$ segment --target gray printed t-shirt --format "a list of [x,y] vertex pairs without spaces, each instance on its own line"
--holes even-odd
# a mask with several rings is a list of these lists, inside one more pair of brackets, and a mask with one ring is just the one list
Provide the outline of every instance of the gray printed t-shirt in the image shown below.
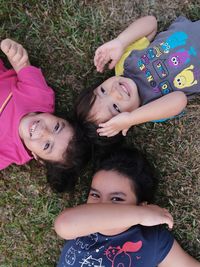
[[162,32],[157,35],[152,43],[144,50],[133,50],[124,62],[124,72],[123,76],[133,79],[137,86],[141,100],[141,106],[173,91],[183,91],[188,97],[200,93],[200,21],[192,22],[184,17],[178,17],[171,25],[168,30]]

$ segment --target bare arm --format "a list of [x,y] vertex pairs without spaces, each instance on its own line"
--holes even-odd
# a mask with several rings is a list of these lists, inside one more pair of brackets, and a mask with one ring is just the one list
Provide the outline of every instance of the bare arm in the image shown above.
[[182,92],[173,92],[162,97],[147,104],[140,107],[132,112],[131,113],[132,120],[131,121],[131,125],[134,125],[154,120],[157,120],[167,118],[174,116],[178,114],[184,109],[187,104],[187,99],[186,95]]
[[136,206],[132,205],[112,204],[85,204],[72,208],[65,209],[56,219],[55,222],[55,230],[59,236],[65,239],[71,239],[82,236],[97,232],[100,232],[104,234],[110,234],[108,235],[117,234],[125,230],[133,225],[140,224],[148,226],[156,225],[161,224],[167,224],[171,229],[173,225],[173,218],[166,209],[163,209],[155,205]]
[[150,41],[153,39],[157,31],[157,21],[155,17],[153,16],[146,16],[139,19],[138,19],[128,26],[116,39],[120,40],[120,41],[122,44],[124,49],[129,45],[135,41],[143,37],[147,37],[149,40]]
[[177,242],[176,239],[170,251],[166,257],[158,266],[159,267],[200,267],[200,263],[184,251]]
[[160,98],[140,107],[129,113],[125,112],[118,115],[109,120],[108,122],[99,124],[100,128],[96,131],[102,136],[107,136],[109,137],[115,135],[121,131],[125,135],[130,127],[139,124],[154,120],[165,119],[176,115],[180,113],[184,109],[187,104],[187,97],[183,92],[177,91],[166,95]]

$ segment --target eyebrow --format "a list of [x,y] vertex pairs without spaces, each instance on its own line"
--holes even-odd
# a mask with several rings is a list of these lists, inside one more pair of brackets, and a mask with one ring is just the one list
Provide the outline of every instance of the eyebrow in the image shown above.
[[[125,193],[121,192],[112,192],[111,195],[113,195],[117,196],[115,195],[120,196],[118,195],[126,197],[127,195]],[[90,191],[94,191],[100,194],[100,191],[92,187],[91,186]]]
[[114,196],[118,195],[126,197],[127,195],[125,193],[121,192],[112,192],[111,195],[116,195]]
[[98,193],[100,193],[98,190],[92,187],[91,186],[90,191],[94,191]]

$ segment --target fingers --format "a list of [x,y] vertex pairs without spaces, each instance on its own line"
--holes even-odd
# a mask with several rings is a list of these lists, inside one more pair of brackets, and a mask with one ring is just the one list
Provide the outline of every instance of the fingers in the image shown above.
[[22,67],[29,65],[30,65],[27,52],[23,47],[22,45],[10,39],[6,39],[1,42],[1,48],[8,58],[11,64],[17,73]]
[[113,69],[117,63],[119,61],[115,60],[112,60],[110,64],[109,65],[109,69]]
[[4,53],[10,58],[11,58],[17,54],[20,45],[14,41],[10,39],[6,39],[2,41],[1,44],[1,48]]
[[119,130],[114,127],[113,125],[109,125],[109,122],[104,123],[98,125],[101,127],[97,129],[97,133],[101,136],[104,136],[111,137],[119,133]]
[[107,125],[103,126],[101,125],[103,124],[98,125],[101,127],[97,129],[97,133],[100,135],[105,135],[106,133],[110,133],[114,130],[115,130],[112,125],[110,126],[105,126]]
[[126,135],[128,131],[128,129],[124,129],[123,131],[122,129],[122,135],[125,136],[126,136]]
[[98,72],[103,72],[105,66],[110,60],[110,59],[107,49],[105,49],[101,47],[100,47],[96,50],[94,60],[94,65],[95,65]]
[[7,54],[10,48],[12,43],[10,39],[4,39],[1,43],[1,50],[6,54]]
[[104,130],[99,133],[98,131],[99,136],[104,136],[111,137],[119,133],[119,131],[114,129],[108,129],[104,128]]

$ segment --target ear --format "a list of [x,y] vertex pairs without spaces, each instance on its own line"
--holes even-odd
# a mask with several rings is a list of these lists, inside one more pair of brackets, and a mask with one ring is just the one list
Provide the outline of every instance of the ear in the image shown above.
[[34,159],[40,162],[40,164],[44,165],[44,161],[38,157],[38,155],[33,152],[31,152],[32,155]]
[[31,150],[31,153],[34,159],[37,160],[39,159],[37,155],[33,152]]

